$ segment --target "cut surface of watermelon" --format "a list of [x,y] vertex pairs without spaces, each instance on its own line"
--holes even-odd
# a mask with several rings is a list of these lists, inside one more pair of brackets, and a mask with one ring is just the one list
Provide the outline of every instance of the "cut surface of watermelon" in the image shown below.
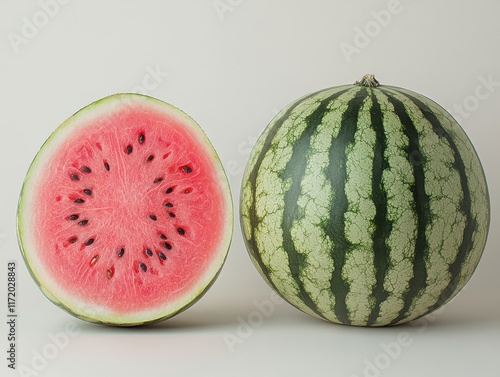
[[117,94],[98,101],[84,108],[64,122],[49,138],[38,153],[29,170],[21,194],[18,216],[18,231],[21,248],[31,274],[47,297],[73,314],[88,321],[122,325],[149,323],[168,318],[194,303],[207,289],[219,273],[227,254],[232,237],[233,221],[231,194],[224,171],[215,151],[200,127],[187,115],[173,106],[147,96],[128,94]]

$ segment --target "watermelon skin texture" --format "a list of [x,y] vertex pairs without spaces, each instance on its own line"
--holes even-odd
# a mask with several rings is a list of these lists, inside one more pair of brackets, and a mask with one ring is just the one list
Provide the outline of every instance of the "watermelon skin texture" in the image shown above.
[[402,88],[382,85],[368,85],[364,82],[320,90],[288,104],[268,125],[252,150],[243,178],[240,208],[242,230],[251,260],[266,282],[288,302],[305,313],[339,324],[358,326],[382,326],[402,324],[430,313],[451,300],[471,278],[485,247],[490,219],[490,206],[486,179],[476,151],[460,125],[439,105],[422,95]]

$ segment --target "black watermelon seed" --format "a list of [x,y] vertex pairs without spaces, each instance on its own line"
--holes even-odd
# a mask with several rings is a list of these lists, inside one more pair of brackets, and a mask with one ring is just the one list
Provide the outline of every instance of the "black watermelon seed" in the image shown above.
[[144,263],[140,263],[139,266],[145,273],[147,271],[147,267]]
[[147,162],[151,162],[154,158],[154,155],[149,155],[146,160]]
[[162,239],[167,239],[167,238],[164,234],[160,234],[159,237]]
[[140,144],[144,143],[145,139],[145,136],[142,132],[139,136],[138,140]]
[[156,221],[157,221],[157,216],[153,214],[150,214],[149,216],[151,220]]
[[90,168],[86,166],[82,166],[81,169],[81,171],[87,173],[91,173],[91,169]]
[[79,215],[75,214],[73,214],[69,216],[68,219],[72,221],[74,221],[78,219],[79,217]]
[[85,189],[84,188],[83,193],[90,196],[91,194],[92,196],[92,191],[89,189]]
[[84,203],[85,201],[85,200],[81,198],[78,198],[76,199],[72,202],[79,204]]
[[79,222],[78,221],[78,225],[83,226],[87,225],[89,221],[85,219],[86,220],[83,220]]
[[99,255],[95,255],[90,262],[90,264],[91,266],[95,264],[99,258]]
[[175,218],[176,216],[173,212],[169,212],[168,214],[171,218]]
[[172,208],[173,206],[174,205],[170,202],[167,202],[163,205],[168,208]]
[[169,194],[173,192],[173,187],[169,187],[165,192],[167,194]]
[[185,230],[182,228],[177,228],[177,231],[179,235],[185,235]]
[[70,174],[71,179],[74,181],[79,181],[80,179],[78,175],[74,173]]
[[93,244],[95,240],[96,239],[91,238],[86,241],[85,242],[85,246],[89,246]]
[[152,250],[148,248],[146,248],[145,251],[148,256],[152,256],[153,254]]
[[127,146],[125,150],[126,154],[131,154],[133,150],[132,144],[131,146],[130,144],[128,145]]
[[153,183],[155,183],[155,184],[160,182],[163,181],[163,177],[159,177],[155,179]]
[[166,242],[163,244],[166,249],[170,250],[172,249],[172,245],[170,243]]
[[104,166],[107,171],[111,170],[110,169],[110,165],[106,162],[104,162]]
[[70,243],[74,243],[77,242],[78,238],[79,237],[74,236],[68,239],[69,244]]
[[161,260],[165,260],[167,259],[165,255],[161,252],[158,252],[158,256]]
[[192,172],[192,168],[186,165],[187,166],[183,166],[182,168],[182,171],[186,173],[190,173]]
[[124,254],[124,250],[125,252],[124,248],[120,248],[118,252],[118,257],[122,257]]

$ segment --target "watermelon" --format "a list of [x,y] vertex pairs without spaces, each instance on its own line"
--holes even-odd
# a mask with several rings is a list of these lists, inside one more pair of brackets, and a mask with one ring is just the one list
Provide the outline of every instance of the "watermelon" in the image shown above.
[[402,324],[430,313],[451,300],[470,279],[484,250],[489,226],[490,208],[486,179],[477,153],[464,131],[448,112],[426,96],[398,87],[380,85],[373,75],[367,75],[353,85],[336,86],[309,94],[292,102],[275,116],[255,144],[244,172],[240,208],[242,230],[251,260],[266,282],[288,302],[305,313],[335,323],[356,326],[381,326]]
[[90,322],[113,325],[130,326],[156,322],[171,317],[192,305],[204,294],[218,276],[228,253],[233,231],[233,207],[229,185],[220,160],[205,134],[193,119],[174,106],[151,97],[135,94],[115,94],[86,106],[68,119],[52,133],[37,154],[28,170],[21,192],[18,209],[18,237],[21,251],[29,271],[41,290],[52,302],[76,316]]

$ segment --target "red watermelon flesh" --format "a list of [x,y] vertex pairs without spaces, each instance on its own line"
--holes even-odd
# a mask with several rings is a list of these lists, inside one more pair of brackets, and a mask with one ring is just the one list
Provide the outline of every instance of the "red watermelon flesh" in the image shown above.
[[231,195],[224,171],[210,142],[194,121],[175,107],[146,96],[123,94],[108,97],[84,108],[61,125],[44,144],[31,166],[24,184],[19,207],[18,226],[21,248],[30,271],[42,290],[51,300],[77,316],[90,321],[122,325],[132,325],[153,322],[170,317],[194,303],[206,291],[220,271],[228,251],[233,227]]

